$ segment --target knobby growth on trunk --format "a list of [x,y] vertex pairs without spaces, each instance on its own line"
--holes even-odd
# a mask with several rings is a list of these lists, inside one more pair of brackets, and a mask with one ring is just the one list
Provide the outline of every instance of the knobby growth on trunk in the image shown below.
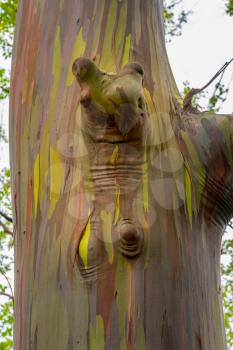
[[15,350],[109,349],[214,350],[226,349],[219,274],[221,237],[226,224],[233,214],[233,189],[232,116],[201,113],[192,108],[185,108],[172,75],[165,48],[161,0],[68,0],[33,1],[21,0],[18,15],[15,37],[10,108],[10,142],[15,238]]

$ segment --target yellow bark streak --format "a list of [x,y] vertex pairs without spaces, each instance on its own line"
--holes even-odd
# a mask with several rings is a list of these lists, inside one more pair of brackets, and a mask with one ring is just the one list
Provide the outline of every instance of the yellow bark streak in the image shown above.
[[115,211],[114,222],[114,224],[115,226],[119,218],[120,212],[120,187],[116,182],[116,196]]
[[110,159],[110,163],[113,165],[115,164],[118,158],[119,147],[117,145],[114,149]]
[[33,184],[34,188],[34,214],[36,218],[37,209],[38,205],[39,187],[40,183],[39,178],[39,154],[37,154],[34,164],[34,179]]
[[124,51],[122,63],[123,66],[129,62],[130,51],[131,41],[131,34],[129,34],[126,38],[125,42],[125,46]]
[[90,210],[89,208],[88,217],[88,221],[85,228],[79,247],[79,254],[81,258],[86,269],[87,269],[88,265],[88,246],[91,230],[90,214]]
[[71,86],[73,83],[75,78],[72,72],[72,66],[75,60],[76,59],[82,56],[83,56],[86,47],[86,43],[83,38],[83,32],[81,27],[74,44],[73,49],[71,56],[70,61],[68,68],[66,82],[66,86]]
[[[48,161],[48,155],[50,151],[49,147],[50,141],[50,134],[52,122],[55,112],[56,106],[56,102],[58,91],[60,79],[62,59],[61,58],[60,34],[60,28],[58,25],[56,33],[53,55],[52,67],[53,79],[53,83],[50,94],[50,98],[48,116],[44,126],[43,134],[41,139],[40,156],[40,176],[41,182],[46,185],[49,166]],[[44,198],[46,186],[40,186],[40,202],[42,203]]]
[[107,22],[104,41],[102,55],[101,53],[100,68],[101,69],[109,71],[114,70],[115,66],[115,62],[113,50],[113,36],[114,28],[116,17],[117,5],[117,1],[112,1],[109,8]]
[[92,323],[90,325],[90,350],[104,350],[105,346],[104,331],[104,327],[103,320],[101,316],[102,315],[97,315],[96,318],[96,325],[95,330]]
[[142,166],[143,174],[142,184],[143,188],[143,199],[144,209],[147,213],[148,209],[148,205],[149,207],[148,200],[148,171],[147,154],[147,148],[145,145],[144,149],[143,164]]
[[197,181],[198,190],[196,191],[197,203],[197,211],[199,208],[202,194],[205,184],[205,179],[206,175],[205,173],[205,169],[199,158],[198,154],[188,134],[185,132],[181,130],[180,132],[185,143],[188,149],[190,157],[195,168],[198,174],[198,183]]
[[116,32],[115,41],[115,45],[114,49],[116,60],[119,53],[120,52],[122,52],[122,44],[124,41],[126,28],[127,18],[127,11],[128,1],[125,1],[122,5],[119,16],[118,24]]

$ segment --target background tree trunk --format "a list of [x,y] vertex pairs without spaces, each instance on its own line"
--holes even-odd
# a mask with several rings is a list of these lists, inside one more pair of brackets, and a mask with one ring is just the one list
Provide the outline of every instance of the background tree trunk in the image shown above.
[[[217,350],[226,349],[220,293],[219,271],[219,261],[221,237],[214,226],[209,233],[209,226],[201,200],[204,190],[200,180],[195,184],[197,171],[202,180],[205,169],[187,133],[180,142],[177,131],[181,124],[180,113],[181,100],[172,75],[165,48],[163,26],[162,5],[159,0],[92,0],[62,0],[38,1],[21,0],[17,20],[12,71],[12,84],[10,110],[10,134],[12,185],[12,194],[14,202],[15,248],[15,350],[112,349]],[[151,122],[151,137],[142,164],[142,177],[135,202],[130,203],[116,190],[116,199],[113,203],[114,222],[107,216],[101,216],[102,227],[94,238],[92,230],[91,213],[93,209],[93,193],[86,183],[90,156],[81,136],[82,127],[80,123],[80,89],[72,73],[73,60],[81,56],[89,57],[101,70],[119,73],[127,62],[138,61],[144,69],[144,91]],[[119,252],[111,235],[111,229],[132,203],[132,213],[139,221],[144,233],[144,250],[136,259],[128,259]],[[97,255],[104,259],[104,267],[99,275],[87,278],[81,273],[80,262],[88,264],[90,242],[93,238],[102,241]],[[110,240],[101,239],[104,230],[110,233]],[[195,180],[189,173],[194,168]]]

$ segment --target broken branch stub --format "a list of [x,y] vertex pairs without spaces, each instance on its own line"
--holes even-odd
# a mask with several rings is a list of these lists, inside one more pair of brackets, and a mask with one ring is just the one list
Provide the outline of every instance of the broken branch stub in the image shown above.
[[[74,62],[72,71],[76,78],[80,87],[80,100],[82,107],[81,119],[83,137],[89,156],[89,163],[90,171],[86,178],[89,183],[89,188],[93,188],[93,210],[89,217],[92,239],[89,245],[89,273],[87,267],[87,257],[83,257],[82,248],[88,223],[83,231],[78,248],[79,262],[83,265],[86,260],[86,268],[83,266],[83,274],[91,277],[95,266],[97,272],[99,265],[103,265],[103,254],[98,255],[98,251],[106,238],[101,237],[101,216],[106,215],[111,217],[112,233],[112,238],[115,247],[121,254],[130,259],[137,257],[143,251],[144,232],[133,210],[132,202],[138,195],[143,176],[143,162],[145,162],[145,135],[149,128],[148,121],[147,108],[143,92],[143,68],[137,63],[128,64],[117,74],[102,72],[93,62],[86,58],[79,58]],[[119,210],[117,202],[122,202]],[[97,236],[101,240],[93,238]],[[98,256],[102,259],[98,261]]]

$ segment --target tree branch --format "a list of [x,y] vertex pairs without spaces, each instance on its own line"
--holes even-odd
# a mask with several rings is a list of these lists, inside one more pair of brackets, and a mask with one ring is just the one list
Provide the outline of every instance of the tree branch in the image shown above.
[[227,226],[229,226],[232,230],[233,228],[233,224],[232,223],[228,223]]
[[0,292],[0,296],[5,296],[12,300],[14,303],[14,297],[9,294],[10,293]]
[[189,92],[185,97],[183,103],[183,111],[192,110],[193,110],[192,103],[192,99],[195,95],[200,93],[208,87],[222,72],[223,74],[225,70],[230,64],[233,60],[233,57],[230,61],[225,63],[216,74],[212,77],[210,81],[201,88],[197,89],[192,88]]
[[13,223],[13,219],[6,214],[4,212],[0,211],[0,215],[5,218],[8,222]]
[[13,232],[9,230],[7,226],[0,220],[0,227],[1,225],[4,230],[4,232],[12,236],[13,238]]
[[9,279],[6,274],[2,271],[0,271],[0,274],[1,272],[2,276],[4,276],[4,277],[7,281],[8,285],[10,289],[12,298],[14,299],[14,295],[12,287]]

